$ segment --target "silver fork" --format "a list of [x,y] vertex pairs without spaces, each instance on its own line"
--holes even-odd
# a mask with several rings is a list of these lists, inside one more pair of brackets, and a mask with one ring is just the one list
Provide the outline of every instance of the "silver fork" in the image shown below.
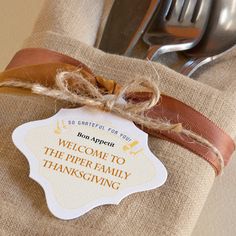
[[191,48],[195,46],[200,40],[204,34],[209,17],[212,0],[163,0],[160,4],[158,9],[152,19],[146,31],[143,36],[143,40],[149,45],[149,49],[147,53],[147,59],[153,60],[160,55],[169,52],[186,50]]

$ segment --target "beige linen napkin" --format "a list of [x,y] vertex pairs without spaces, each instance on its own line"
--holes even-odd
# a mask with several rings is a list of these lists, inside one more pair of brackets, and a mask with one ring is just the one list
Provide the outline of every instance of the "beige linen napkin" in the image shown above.
[[[0,229],[2,234],[59,235],[175,235],[189,235],[194,227],[215,178],[214,170],[206,161],[185,149],[169,142],[149,137],[149,144],[152,151],[166,166],[169,174],[167,183],[159,189],[131,195],[125,199],[117,206],[110,205],[96,208],[78,219],[69,221],[62,221],[53,217],[47,209],[45,198],[41,187],[28,177],[29,167],[25,158],[13,145],[11,139],[11,134],[14,128],[27,121],[46,118],[54,114],[63,104],[48,98],[32,95],[24,96],[14,93],[5,94],[0,92],[0,138],[1,192],[0,199],[2,203],[0,207],[1,223]],[[117,81],[121,83],[137,76],[157,78],[154,68],[158,71],[160,78],[158,82],[162,92],[186,103],[205,115],[223,129],[233,138],[236,133],[235,120],[236,116],[235,103],[236,96],[233,90],[236,86],[232,78],[227,80],[229,87],[223,85],[224,81],[214,83],[212,77],[207,73],[202,74],[199,82],[187,78],[157,63],[151,64],[141,60],[106,54],[91,46],[95,41],[102,9],[103,1],[97,0],[50,0],[45,3],[32,34],[26,41],[24,47],[39,47],[51,49],[68,55],[81,61],[91,68],[95,73]],[[224,73],[224,68],[217,67],[217,72],[211,70],[211,74],[217,76]],[[229,55],[228,62],[234,60],[233,55]]]
[[[235,219],[236,217],[236,206],[235,202],[236,196],[236,174],[235,170],[236,166],[236,156],[234,152],[232,160],[222,176],[216,179],[209,195],[194,230],[192,235],[195,236],[201,235],[204,236],[220,236],[225,235],[230,236],[234,236],[236,231]],[[195,76],[199,80],[204,83],[207,83],[211,86],[216,88],[231,96],[232,102],[235,104],[235,94],[236,88],[235,84],[236,72],[236,51],[234,51],[221,59],[214,62],[209,65],[202,68]],[[233,108],[236,109],[236,104]]]

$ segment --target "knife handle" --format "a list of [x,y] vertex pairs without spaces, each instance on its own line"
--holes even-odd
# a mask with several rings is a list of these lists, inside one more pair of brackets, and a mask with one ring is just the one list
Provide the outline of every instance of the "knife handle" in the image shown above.
[[130,56],[131,53],[133,49],[137,43],[144,32],[153,15],[157,8],[159,4],[160,0],[151,0],[149,7],[141,23],[138,28],[135,32],[131,39],[127,48],[124,54],[126,56]]

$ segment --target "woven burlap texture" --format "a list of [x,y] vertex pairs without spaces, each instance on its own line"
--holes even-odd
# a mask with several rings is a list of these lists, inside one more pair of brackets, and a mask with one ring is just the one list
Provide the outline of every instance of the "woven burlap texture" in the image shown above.
[[[152,151],[164,164],[168,171],[168,179],[165,185],[155,190],[131,195],[125,199],[117,206],[110,205],[96,208],[78,219],[69,221],[61,221],[52,216],[47,207],[43,191],[40,186],[28,177],[29,167],[25,158],[14,146],[11,139],[11,133],[17,126],[28,121],[42,119],[52,116],[63,104],[48,98],[33,95],[23,96],[16,94],[1,94],[0,95],[0,159],[1,170],[0,187],[1,191],[0,198],[1,203],[0,210],[0,233],[4,234],[25,235],[158,235],[190,235],[201,211],[215,178],[215,173],[212,167],[204,160],[180,146],[149,136],[149,144]],[[94,73],[117,81],[121,83],[137,76],[157,78],[154,67],[161,77],[158,82],[162,92],[178,99],[193,107],[213,121],[234,138],[236,131],[235,121],[236,117],[235,102],[236,96],[233,90],[236,86],[232,78],[227,80],[228,86],[223,85],[223,81],[214,83],[211,74],[218,78],[224,73],[224,62],[219,62],[209,71],[202,72],[199,79],[205,83],[191,80],[157,63],[150,64],[145,61],[107,54],[90,46],[95,42],[102,2],[96,6],[96,1],[74,0],[51,0],[46,2],[32,34],[26,41],[24,47],[39,47],[46,48],[60,52],[80,60],[92,69]],[[97,15],[93,22],[88,21],[88,13],[90,17],[92,12],[96,12]],[[227,63],[233,63],[234,56],[229,54]],[[77,9],[87,15],[80,17]],[[89,10],[83,11],[89,4]],[[84,29],[83,34],[80,29]]]

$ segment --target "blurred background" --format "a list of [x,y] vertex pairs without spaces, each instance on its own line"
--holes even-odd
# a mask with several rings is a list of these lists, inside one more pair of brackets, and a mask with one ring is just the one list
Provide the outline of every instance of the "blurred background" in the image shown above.
[[0,18],[1,18],[0,23],[0,28],[1,32],[0,37],[0,50],[1,54],[0,59],[0,71],[2,71],[9,62],[16,51],[20,49],[23,42],[29,35],[33,27],[33,25],[36,19],[44,0],[4,0],[0,0],[0,11],[1,9]]

